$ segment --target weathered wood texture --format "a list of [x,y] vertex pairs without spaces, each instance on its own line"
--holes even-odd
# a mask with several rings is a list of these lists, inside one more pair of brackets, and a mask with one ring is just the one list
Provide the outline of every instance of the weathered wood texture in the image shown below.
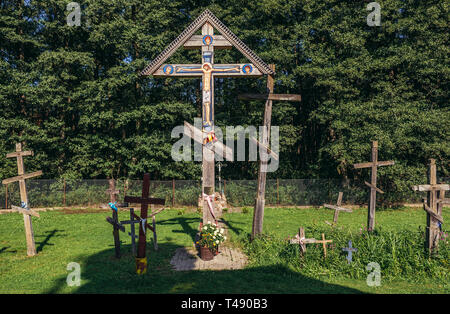
[[[3,184],[7,184],[18,181],[19,182],[19,186],[21,201],[27,209],[23,210],[29,211],[28,207],[29,207],[26,185],[25,180],[31,178],[42,175],[42,171],[32,172],[34,173],[25,174],[25,169],[24,165],[23,156],[32,156],[34,152],[28,151],[22,151],[22,143],[17,143],[15,152],[7,154],[7,158],[17,158],[18,176],[12,178],[6,179],[2,181]],[[34,234],[31,217],[32,216],[37,216],[31,212],[27,213],[20,209],[23,215],[25,231],[27,246],[27,256],[33,256],[37,254],[35,245]]]
[[375,224],[376,197],[376,192],[385,193],[376,187],[377,181],[377,167],[382,166],[387,166],[396,164],[394,161],[378,161],[378,141],[373,141],[372,144],[371,158],[371,162],[363,163],[358,163],[353,165],[355,169],[367,168],[371,168],[371,183],[365,182],[366,185],[370,187],[369,198],[367,227],[369,231],[373,231]]
[[[341,207],[343,196],[343,192],[339,192],[337,201],[336,206],[328,204],[324,204],[325,209],[326,208],[333,209],[335,210],[334,214],[333,223],[332,225],[337,225],[339,212],[341,211],[345,212],[349,212],[349,213],[353,212],[352,210],[347,208]],[[331,225],[331,224],[327,222],[327,223]]]
[[443,222],[442,212],[445,201],[445,192],[450,190],[450,185],[446,184],[437,184],[436,162],[435,159],[430,159],[429,163],[428,178],[428,184],[424,185],[418,185],[411,187],[415,191],[427,191],[427,198],[424,200],[423,207],[427,214],[427,222],[425,244],[425,248],[428,254],[435,254],[438,250],[439,239],[441,231],[441,226]]

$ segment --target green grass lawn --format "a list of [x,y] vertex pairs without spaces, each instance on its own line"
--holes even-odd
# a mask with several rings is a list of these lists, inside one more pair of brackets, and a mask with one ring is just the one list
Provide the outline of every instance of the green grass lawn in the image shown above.
[[[34,257],[27,257],[22,214],[0,214],[0,293],[450,293],[449,283],[438,279],[414,278],[396,278],[383,281],[380,287],[369,287],[364,279],[354,278],[346,273],[330,276],[324,269],[332,269],[333,253],[336,259],[341,259],[345,262],[345,256],[339,256],[340,246],[330,251],[330,262],[326,262],[315,272],[309,266],[304,269],[297,267],[297,259],[280,255],[270,256],[272,248],[255,247],[254,252],[247,239],[251,229],[252,213],[226,213],[223,217],[229,231],[229,245],[239,246],[249,253],[250,264],[243,270],[177,272],[172,270],[169,262],[177,247],[192,246],[200,218],[198,213],[181,213],[177,210],[167,210],[158,215],[157,224],[159,251],[154,251],[153,245],[148,245],[149,266],[147,275],[136,276],[134,261],[130,247],[130,238],[124,233],[120,233],[123,255],[121,259],[114,258],[112,226],[105,221],[110,212],[70,214],[66,211],[56,211],[40,212],[41,218],[32,218],[38,255]],[[323,222],[333,220],[333,211],[326,209],[295,209],[265,208],[264,232],[274,237],[286,238],[295,235],[301,225],[307,229],[307,237],[320,238],[320,232],[326,232],[328,239],[334,232]],[[426,216],[422,209],[378,210],[376,216],[376,225],[387,231],[417,230],[425,226]],[[350,213],[340,213],[339,224],[345,232],[357,234],[366,224],[367,209],[363,208]],[[69,287],[66,282],[67,275],[72,271],[66,268],[71,261],[81,264],[81,287]],[[443,215],[445,221],[450,221],[450,209],[445,207]],[[119,220],[127,220],[130,214],[124,211],[119,213]],[[319,248],[309,249],[312,255],[321,253]],[[444,268],[447,278],[449,270]],[[283,256],[278,262],[278,256]]]

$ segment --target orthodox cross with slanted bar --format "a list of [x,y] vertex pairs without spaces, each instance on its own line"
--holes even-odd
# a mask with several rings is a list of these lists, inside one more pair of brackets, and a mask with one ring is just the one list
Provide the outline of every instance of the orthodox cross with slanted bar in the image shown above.
[[373,141],[372,144],[371,162],[363,163],[358,163],[353,165],[355,169],[366,168],[371,168],[371,183],[365,182],[365,183],[370,189],[370,195],[368,207],[368,227],[367,227],[369,231],[373,231],[375,224],[375,219],[376,197],[376,192],[385,193],[376,186],[377,182],[377,167],[382,166],[387,166],[394,165],[394,161],[378,161],[378,141]]
[[441,226],[443,222],[442,210],[445,203],[449,203],[449,199],[445,199],[445,192],[450,190],[450,184],[437,184],[436,165],[435,159],[430,159],[428,183],[427,185],[418,185],[412,187],[414,191],[427,191],[427,197],[423,203],[423,207],[427,214],[427,221],[425,245],[426,250],[431,254],[438,250],[439,238],[441,231]]
[[38,176],[42,175],[42,171],[37,171],[29,174],[25,174],[25,170],[23,158],[25,156],[33,156],[33,151],[22,151],[22,144],[17,142],[16,147],[16,151],[6,155],[7,158],[17,158],[18,176],[3,180],[2,183],[5,185],[14,182],[19,182],[20,195],[21,199],[21,207],[13,206],[12,208],[17,211],[23,214],[27,246],[27,255],[32,256],[36,255],[36,250],[33,230],[31,216],[38,216],[34,211],[30,210],[28,200],[26,185],[25,180]]
[[354,212],[352,210],[347,208],[341,207],[343,195],[343,192],[339,192],[338,197],[338,199],[336,205],[324,204],[325,209],[326,208],[333,209],[335,210],[334,215],[333,224],[332,224],[327,221],[326,222],[327,224],[332,225],[337,225],[338,219],[338,215],[340,211],[352,213],[350,212]]
[[[147,76],[151,75],[157,77],[201,77],[202,101],[202,145],[215,139],[214,132],[214,77],[257,77],[276,73],[266,64],[217,18],[208,10],[206,10],[196,19],[158,56],[142,71],[141,75]],[[215,176],[214,151],[203,145],[202,175],[203,224],[214,220],[207,201],[204,195],[214,196]],[[202,64],[163,64],[176,50],[183,46],[189,49],[201,49],[202,59]],[[249,59],[251,63],[233,64],[214,64],[214,51],[218,49],[228,49],[233,47],[237,48],[243,55]],[[194,33],[201,28],[202,36]],[[218,31],[220,35],[214,33],[214,29]]]
[[[267,148],[267,153],[272,154],[269,147],[270,130],[271,126],[272,104],[272,100],[281,101],[290,101],[301,102],[301,95],[295,94],[274,94],[274,76],[269,73],[267,81],[267,94],[243,94],[238,96],[238,99],[245,100],[266,100],[263,123],[263,127],[264,125],[261,146]],[[252,229],[252,239],[257,235],[262,233],[265,201],[266,175],[268,162],[267,158],[261,158],[259,163],[258,180],[257,194],[256,198]],[[271,63],[270,67],[275,73],[275,65]],[[257,142],[255,138],[250,138],[253,142]],[[275,159],[279,159],[277,155]]]
[[138,250],[136,258],[136,268],[137,274],[145,274],[147,270],[146,247],[146,228],[153,230],[146,222],[148,215],[148,204],[154,204],[165,205],[165,199],[153,198],[149,198],[150,179],[150,175],[146,173],[143,178],[142,192],[141,197],[126,196],[124,199],[124,202],[131,203],[137,203],[141,204],[141,210],[140,217],[133,213],[133,217],[140,221],[139,236],[138,246]]

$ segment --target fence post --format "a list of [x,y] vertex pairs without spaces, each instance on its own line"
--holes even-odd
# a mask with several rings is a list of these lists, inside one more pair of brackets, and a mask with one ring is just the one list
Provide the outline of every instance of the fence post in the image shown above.
[[279,180],[277,177],[277,205],[279,205]]
[[64,185],[63,190],[63,206],[66,207],[66,181],[64,177],[63,181],[64,179],[63,187]]
[[8,185],[9,184],[5,185],[5,209],[9,208],[8,207]]
[[175,192],[175,181],[176,180],[172,179],[172,208],[174,208],[174,204]]
[[226,180],[223,180],[224,188],[224,195],[226,199]]

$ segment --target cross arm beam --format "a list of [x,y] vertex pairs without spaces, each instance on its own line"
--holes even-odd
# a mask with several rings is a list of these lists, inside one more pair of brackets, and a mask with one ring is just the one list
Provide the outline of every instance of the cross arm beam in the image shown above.
[[435,184],[431,185],[427,184],[428,185],[417,185],[412,187],[413,190],[416,191],[435,191],[442,190],[446,191],[450,190],[450,185],[448,184]]
[[33,151],[20,151],[16,152],[9,153],[5,156],[8,158],[12,158],[22,156],[32,156],[34,155]]
[[40,218],[40,215],[38,213],[31,209],[27,209],[12,205],[11,207],[12,209],[13,210],[23,214],[28,215],[34,216]]
[[[163,64],[160,68],[155,71],[153,75],[155,77],[184,77],[189,78],[196,77],[200,77],[203,75],[202,64]],[[259,69],[252,64],[247,64],[241,63],[243,64],[214,64],[213,67],[212,74],[215,78],[216,76],[225,77],[245,77],[249,76],[254,77],[258,77],[263,76]],[[244,66],[248,65],[252,68],[251,72],[244,72]],[[239,70],[232,70],[230,69],[239,68]],[[228,68],[230,71],[227,71]]]
[[367,168],[375,166],[388,166],[393,165],[396,163],[393,161],[377,161],[379,162],[374,162],[358,163],[353,165],[355,169],[363,168]]
[[8,184],[14,182],[23,180],[32,178],[38,176],[42,175],[44,173],[41,171],[38,171],[26,174],[6,179],[2,181],[2,184]]
[[363,183],[369,187],[374,189],[378,192],[382,194],[384,194],[384,192],[380,189],[377,187],[366,181]]
[[338,206],[328,204],[324,204],[324,207],[331,209],[332,209],[345,212],[353,212],[352,209],[349,209]]
[[267,94],[257,94],[248,93],[244,94],[238,95],[238,99],[243,100],[266,100],[285,101],[289,101],[300,102],[301,100],[301,95],[295,94],[275,94],[271,93]]

